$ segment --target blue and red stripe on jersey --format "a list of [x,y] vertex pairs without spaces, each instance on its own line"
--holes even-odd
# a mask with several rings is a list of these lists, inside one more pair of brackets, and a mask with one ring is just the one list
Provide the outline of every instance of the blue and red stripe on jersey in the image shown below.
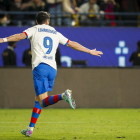
[[69,40],[68,40],[65,45],[66,46],[68,44]]
[[22,33],[26,33],[25,34],[28,40],[28,34],[25,32]]

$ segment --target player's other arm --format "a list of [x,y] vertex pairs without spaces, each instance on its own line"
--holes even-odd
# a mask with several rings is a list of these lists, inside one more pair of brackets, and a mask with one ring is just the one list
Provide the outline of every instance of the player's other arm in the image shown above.
[[101,55],[104,54],[100,51],[96,51],[96,48],[92,50],[89,49],[83,46],[76,42],[70,41],[69,41],[67,45],[68,46],[76,50],[88,53],[92,55],[95,55],[101,57]]
[[19,41],[23,39],[26,39],[26,34],[25,33],[21,33],[19,34],[15,34],[11,36],[5,38],[1,38],[0,41],[0,43],[6,42]]

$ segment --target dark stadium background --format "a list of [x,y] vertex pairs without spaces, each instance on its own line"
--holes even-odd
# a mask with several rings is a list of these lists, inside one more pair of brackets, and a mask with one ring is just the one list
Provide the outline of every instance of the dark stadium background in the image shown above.
[[[116,27],[112,28],[106,27],[56,27],[55,29],[60,32],[70,40],[78,42],[84,46],[89,48],[92,49],[96,48],[98,50],[103,51],[104,55],[101,58],[87,54],[82,52],[76,51],[66,46],[64,46],[60,44],[59,46],[61,54],[61,57],[65,56],[69,57],[73,60],[87,60],[87,66],[92,67],[117,67],[119,66],[118,61],[118,57],[120,56],[124,56],[125,58],[125,66],[128,67],[133,65],[129,62],[129,58],[133,51],[136,51],[136,42],[138,42],[140,38],[140,29],[136,27]],[[24,40],[17,42],[17,46],[15,50],[15,51],[17,55],[17,66],[25,66],[22,62],[22,56],[24,51],[28,48],[29,48],[29,40]],[[0,37],[4,37],[9,36],[13,34],[20,33],[22,32],[29,27],[0,27]],[[124,41],[125,43],[125,47],[129,48],[128,49],[128,53],[124,55],[122,50],[120,55],[115,53],[115,48],[120,46],[119,45],[119,41]],[[4,43],[5,44],[1,44],[0,51],[0,66],[3,66],[2,57],[2,52],[6,49],[8,44]],[[62,66],[67,66],[66,62],[62,63]]]

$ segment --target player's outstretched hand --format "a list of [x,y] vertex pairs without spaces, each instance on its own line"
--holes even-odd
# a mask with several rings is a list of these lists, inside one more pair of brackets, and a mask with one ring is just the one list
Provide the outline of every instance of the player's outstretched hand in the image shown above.
[[5,41],[2,39],[0,39],[0,43],[3,43]]
[[100,51],[96,51],[96,48],[92,50],[90,50],[90,54],[93,55],[95,55],[100,57],[102,57],[100,56],[104,54]]

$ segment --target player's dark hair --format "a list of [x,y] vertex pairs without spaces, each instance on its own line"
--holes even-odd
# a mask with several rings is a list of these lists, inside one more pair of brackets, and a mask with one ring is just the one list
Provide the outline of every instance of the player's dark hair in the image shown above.
[[42,11],[40,11],[36,16],[36,20],[38,23],[39,24],[43,24],[47,21],[46,20],[50,19],[50,14],[46,12]]
[[10,46],[13,46],[16,42],[8,42],[9,47]]
[[138,40],[137,45],[140,49],[140,41],[139,42]]

